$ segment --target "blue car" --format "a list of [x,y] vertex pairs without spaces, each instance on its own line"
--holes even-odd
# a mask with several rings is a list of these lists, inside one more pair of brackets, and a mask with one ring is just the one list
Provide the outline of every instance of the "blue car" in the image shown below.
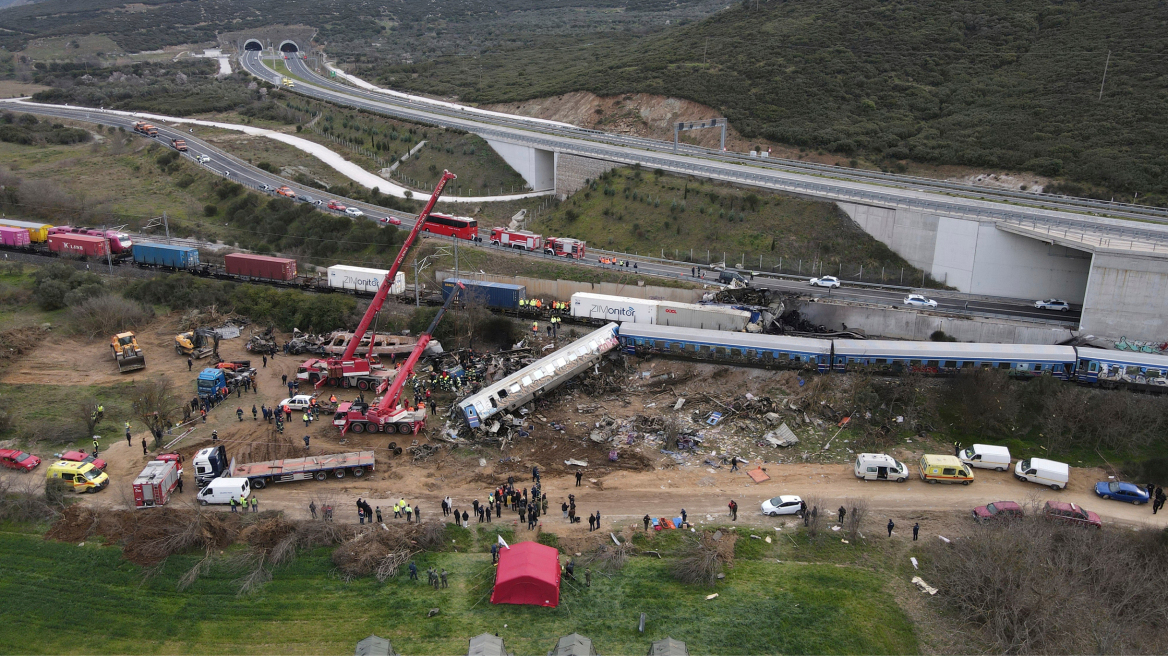
[[1150,497],[1145,489],[1134,484],[1125,482],[1101,481],[1096,484],[1095,489],[1095,493],[1102,498],[1128,502],[1135,504],[1141,504],[1148,503]]

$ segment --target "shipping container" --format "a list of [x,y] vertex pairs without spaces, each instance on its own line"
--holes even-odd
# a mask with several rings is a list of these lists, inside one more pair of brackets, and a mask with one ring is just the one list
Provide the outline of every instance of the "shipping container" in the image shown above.
[[31,244],[31,239],[28,230],[24,228],[8,227],[4,226],[0,228],[0,244],[8,247],[19,248],[29,247]]
[[226,270],[229,274],[261,279],[289,281],[295,279],[297,274],[297,264],[295,260],[291,259],[249,254],[234,253],[225,256],[225,262]]
[[457,282],[466,287],[461,293],[461,301],[465,304],[482,304],[488,307],[506,309],[518,309],[520,299],[526,298],[526,286],[501,283],[461,279],[447,279],[442,282],[443,299],[447,298]]
[[751,322],[752,312],[724,306],[706,305],[660,301],[658,307],[656,325],[737,332],[746,330],[747,325]]
[[639,324],[656,324],[659,301],[579,292],[572,295],[570,316],[604,322],[629,322]]
[[197,248],[191,247],[152,243],[137,243],[132,246],[133,260],[136,264],[177,269],[191,269],[199,266],[199,254]]
[[53,226],[49,224],[0,218],[0,226],[19,228],[26,229],[32,242],[39,243],[47,241],[49,231]]
[[166,504],[177,485],[180,475],[177,463],[169,460],[165,461],[155,460],[149,462],[133,482],[133,487],[135,507],[139,509],[162,506]]
[[107,242],[105,238],[86,235],[68,234],[53,234],[48,236],[49,251],[65,256],[82,257],[106,257],[108,250]]
[[[376,293],[389,270],[338,265],[328,267],[328,286],[333,289],[364,293]],[[398,271],[389,292],[391,294],[401,294],[405,292],[405,273]]]
[[129,257],[133,243],[128,234],[116,230],[96,229],[83,227],[63,226],[54,226],[48,230],[48,234],[79,234],[106,238],[111,255]]

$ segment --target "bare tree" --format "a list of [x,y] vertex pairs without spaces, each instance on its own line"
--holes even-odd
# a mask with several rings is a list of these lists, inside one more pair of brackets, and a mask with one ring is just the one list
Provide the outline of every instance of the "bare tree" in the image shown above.
[[825,503],[824,499],[817,496],[810,496],[803,499],[806,504],[807,508],[804,519],[804,523],[807,530],[808,537],[813,539],[817,537],[822,529],[826,522],[826,513],[829,512]]
[[843,528],[845,534],[850,541],[854,542],[859,539],[863,525],[864,525],[870,513],[870,507],[867,498],[851,498],[844,501],[843,506],[847,512],[844,519]]
[[154,436],[154,443],[155,449],[161,447],[162,437],[167,429],[174,424],[177,418],[181,414],[179,401],[174,393],[172,385],[169,380],[162,378],[147,381],[141,385],[141,389],[133,403],[133,407],[135,414],[151,431]]

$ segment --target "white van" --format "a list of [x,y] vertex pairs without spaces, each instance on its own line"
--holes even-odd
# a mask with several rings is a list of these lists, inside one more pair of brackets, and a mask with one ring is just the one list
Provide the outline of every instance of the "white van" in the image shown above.
[[216,504],[228,504],[233,497],[241,502],[247,498],[250,492],[250,484],[248,478],[230,478],[222,477],[211,480],[199,493],[197,498],[201,505]]
[[1032,482],[1048,486],[1054,490],[1064,489],[1067,485],[1069,480],[1069,464],[1038,458],[1030,458],[1018,462],[1015,468],[1015,477],[1024,482]]
[[1007,447],[990,445],[975,444],[970,447],[961,451],[959,457],[961,461],[973,467],[1005,471],[1011,466],[1011,456]]
[[855,476],[863,480],[893,480],[897,482],[905,482],[909,475],[906,465],[887,454],[862,453],[857,456],[854,466]]

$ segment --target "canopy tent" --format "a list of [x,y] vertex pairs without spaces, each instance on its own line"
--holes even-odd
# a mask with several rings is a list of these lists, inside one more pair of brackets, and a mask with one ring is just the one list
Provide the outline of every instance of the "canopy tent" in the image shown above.
[[666,638],[652,642],[648,656],[690,656],[685,642],[666,637]]
[[506,651],[503,639],[495,635],[484,633],[470,639],[468,651],[468,656],[513,656]]
[[491,603],[496,604],[502,603],[556,607],[559,601],[560,573],[557,549],[532,542],[522,542],[500,550],[495,586],[491,596]]
[[548,656],[597,656],[590,639],[577,633],[572,633],[559,639],[556,646],[553,650],[549,651]]

